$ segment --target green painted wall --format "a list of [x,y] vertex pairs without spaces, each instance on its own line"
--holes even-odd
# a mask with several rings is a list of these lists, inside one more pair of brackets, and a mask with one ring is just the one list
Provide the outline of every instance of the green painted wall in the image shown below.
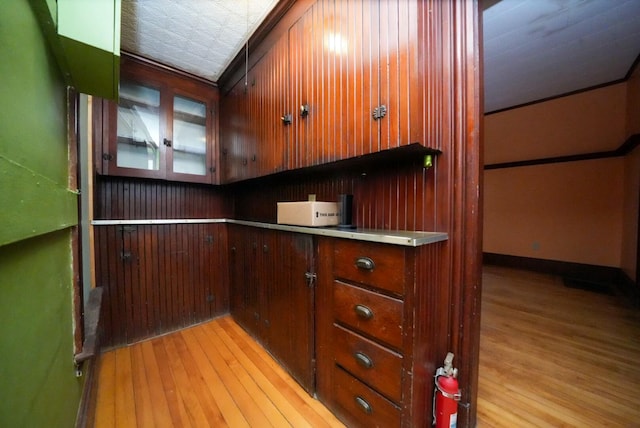
[[73,363],[72,289],[70,226],[77,223],[77,197],[67,189],[66,90],[61,76],[27,0],[0,1],[0,129],[0,427],[70,427],[74,424],[82,387],[82,380],[75,377]]

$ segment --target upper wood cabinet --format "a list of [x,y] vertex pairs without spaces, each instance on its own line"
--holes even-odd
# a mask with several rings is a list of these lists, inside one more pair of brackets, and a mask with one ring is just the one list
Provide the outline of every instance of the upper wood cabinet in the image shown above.
[[221,100],[221,120],[224,125],[220,129],[221,151],[221,158],[224,182],[231,182],[271,174],[285,169],[285,156],[291,132],[287,116],[290,112],[289,91],[289,76],[287,55],[288,41],[287,37],[281,37],[255,67],[250,70],[244,79],[238,82],[228,95]]
[[417,40],[417,3],[395,0],[334,2],[325,0],[318,0],[289,30],[292,103],[299,112],[303,107],[308,109],[308,116],[295,115],[294,131],[289,150],[289,168],[305,167],[371,153],[421,141],[420,99]]
[[[421,79],[418,67],[418,3],[398,0],[358,1],[340,2],[318,0],[296,19],[248,73],[246,91],[239,90],[240,82],[222,100],[224,118],[221,133],[223,150],[227,149],[229,175],[224,178],[231,181],[263,175],[286,169],[293,169],[317,165],[376,152],[422,141]],[[284,158],[284,165],[252,166],[252,162],[260,163],[260,148],[266,148],[279,160]],[[241,139],[247,150],[240,159],[232,159],[230,151],[239,145]],[[239,128],[236,123],[245,120],[245,126]],[[239,167],[244,173],[235,173]]]
[[102,115],[103,125],[109,129],[102,141],[102,174],[155,178],[177,181],[216,183],[217,172],[215,150],[216,120],[213,107],[217,101],[217,91],[214,87],[150,67],[132,60],[124,62],[121,78],[119,103],[109,102],[105,107]]

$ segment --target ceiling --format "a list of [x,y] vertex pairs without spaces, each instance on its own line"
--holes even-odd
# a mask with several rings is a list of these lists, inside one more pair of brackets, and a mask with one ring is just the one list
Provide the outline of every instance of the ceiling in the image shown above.
[[502,0],[486,8],[483,13],[485,113],[495,111],[623,79],[630,70],[640,52],[640,0]]
[[159,62],[215,82],[231,61],[240,51],[249,37],[278,2],[278,0],[122,0],[121,29],[121,49]]
[[[483,20],[485,112],[491,112],[583,89],[624,79],[640,53],[640,0],[484,0]],[[123,50],[145,57],[215,82],[235,56],[239,53],[249,37],[276,4],[278,0],[122,0],[122,23],[121,46]]]

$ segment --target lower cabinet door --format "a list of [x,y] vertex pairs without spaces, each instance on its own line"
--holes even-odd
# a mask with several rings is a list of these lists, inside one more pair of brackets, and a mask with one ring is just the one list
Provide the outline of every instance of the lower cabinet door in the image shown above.
[[311,394],[315,390],[314,343],[314,294],[305,274],[313,270],[313,238],[308,235],[274,231],[265,231],[263,254],[268,263],[264,264],[264,312],[267,347],[297,381]]
[[312,273],[314,268],[313,238],[307,235],[232,225],[229,236],[230,248],[230,266],[232,306],[231,312],[235,320],[240,324],[277,359],[282,366],[312,395],[315,389],[314,292],[307,279],[307,273]]

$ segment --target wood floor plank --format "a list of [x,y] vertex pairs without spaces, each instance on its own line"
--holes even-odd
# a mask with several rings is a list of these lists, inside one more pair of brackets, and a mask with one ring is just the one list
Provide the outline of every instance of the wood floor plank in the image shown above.
[[640,317],[638,311],[625,307],[615,297],[583,290],[566,288],[559,277],[496,267],[485,267],[483,277],[482,315],[478,398],[478,427],[537,426],[601,426],[624,427],[639,426],[640,409],[636,402],[640,392]]
[[98,382],[99,386],[96,399],[95,428],[111,428],[115,426],[115,352],[109,352],[102,355],[100,359],[100,368]]
[[135,414],[135,398],[132,379],[132,373],[130,352],[130,348],[124,347],[116,350],[115,355],[115,369],[116,373],[115,384],[115,406],[116,410],[115,417],[115,427],[131,427],[136,425]]
[[219,325],[235,341],[244,345],[243,350],[255,365],[293,406],[315,427],[344,427],[344,425],[335,419],[331,412],[297,385],[293,384],[291,376],[252,338],[236,323],[230,318],[221,318]]
[[275,427],[284,427],[291,426],[285,417],[275,405],[265,391],[264,384],[263,376],[249,363],[247,363],[247,357],[240,348],[225,337],[220,336],[215,328],[216,324],[210,323],[204,326],[208,333],[219,345],[224,343],[225,346],[219,346],[219,350],[226,363],[247,391],[255,403],[265,415],[268,421]]
[[[217,407],[214,409],[204,409],[199,400],[197,395],[194,390],[189,376],[181,360],[174,342],[175,335],[167,335],[162,338],[162,342],[165,348],[168,361],[178,391],[177,395],[183,404],[192,427],[210,427],[225,426],[224,421]],[[212,418],[212,424],[210,424],[208,416]]]
[[[311,425],[298,410],[283,394],[289,386],[277,376],[268,378],[258,365],[254,364],[253,352],[249,345],[232,337],[227,329],[223,328],[221,324],[211,326],[222,340],[226,342],[230,349],[240,351],[241,349],[242,354],[239,359],[248,372],[263,391],[279,410],[289,424],[295,427],[311,427]],[[273,379],[276,383],[271,383]]]
[[234,399],[234,402],[252,427],[263,425],[264,426],[272,426],[265,415],[257,405],[250,394],[235,374],[232,367],[229,366],[220,353],[220,350],[223,345],[216,342],[209,337],[203,328],[198,328],[192,330],[207,357],[215,369],[222,382]]
[[154,355],[158,365],[163,390],[167,404],[168,409],[171,416],[172,425],[176,427],[191,427],[189,419],[172,374],[171,367],[169,361],[162,339],[158,338],[151,342],[153,347]]
[[190,353],[202,376],[202,380],[209,391],[212,400],[215,395],[215,399],[228,426],[242,428],[250,428],[249,423],[236,403],[203,350],[194,333],[194,329],[185,329],[181,334]]
[[169,428],[174,426],[173,420],[164,390],[159,367],[155,355],[151,341],[145,341],[136,346],[140,348],[147,381],[147,385],[153,406],[154,426],[160,428]]
[[132,375],[132,383],[135,400],[136,423],[138,427],[151,427],[155,426],[153,414],[153,407],[150,390],[147,379],[142,351],[142,347],[132,347],[130,353],[131,357]]
[[206,419],[210,426],[217,427],[229,426],[222,414],[217,402],[213,397],[206,384],[201,369],[196,363],[185,342],[182,332],[172,335],[166,336],[166,340],[171,341],[177,353],[180,371],[185,370],[181,373],[184,377],[184,381],[188,382],[189,389],[198,401]]

